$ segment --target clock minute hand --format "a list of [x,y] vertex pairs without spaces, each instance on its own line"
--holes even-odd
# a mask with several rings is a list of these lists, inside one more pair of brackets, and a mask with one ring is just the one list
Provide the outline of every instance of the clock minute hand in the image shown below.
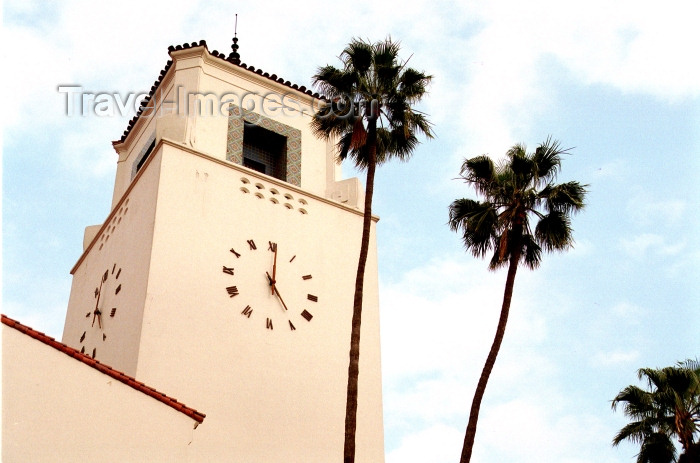
[[289,310],[288,309],[279,291],[275,285],[274,287],[274,281],[270,275],[266,272],[267,277],[270,283],[270,284],[273,288],[274,293],[276,294],[285,310]]
[[[277,245],[276,242],[273,246],[274,254],[274,258],[272,274],[271,280],[270,285],[271,283],[271,294],[275,295],[274,294],[276,290],[276,272],[277,250]],[[269,279],[269,274],[268,277]]]

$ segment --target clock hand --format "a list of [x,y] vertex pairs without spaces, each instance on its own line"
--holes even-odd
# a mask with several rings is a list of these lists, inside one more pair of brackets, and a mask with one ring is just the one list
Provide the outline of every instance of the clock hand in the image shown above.
[[99,288],[97,292],[97,299],[94,311],[93,312],[93,316],[92,325],[90,326],[94,326],[95,318],[99,319],[98,320],[98,325],[101,330],[101,313],[99,309],[99,304],[101,297],[101,292],[102,286],[104,282],[104,279],[101,279]]
[[289,310],[288,309],[281,295],[276,286],[274,286],[274,281],[267,271],[266,274],[270,283],[270,284],[273,288],[274,293],[277,295],[285,310]]
[[276,243],[273,245],[274,249],[274,254],[273,271],[271,281],[271,294],[275,295],[274,294],[276,290],[276,272],[277,250],[277,245]]

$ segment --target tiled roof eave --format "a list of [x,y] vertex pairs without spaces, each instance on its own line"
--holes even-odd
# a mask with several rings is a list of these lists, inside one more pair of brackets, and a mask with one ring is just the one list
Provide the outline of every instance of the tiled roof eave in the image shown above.
[[[199,47],[204,47],[210,55],[246,70],[257,74],[263,77],[302,93],[315,98],[323,99],[324,97],[318,93],[315,93],[303,86],[299,86],[274,74],[270,74],[254,67],[229,58],[223,53],[214,50],[209,52],[205,39],[198,42],[174,46],[171,45],[168,49],[169,55],[174,51],[184,50]],[[148,105],[159,86],[172,65],[172,59],[167,62],[165,67],[160,73],[158,78],[152,86],[148,94],[141,102],[138,112],[129,122],[126,129],[123,133],[119,140],[113,142],[113,145],[124,143],[139,118]]]
[[199,423],[202,423],[206,415],[192,408],[187,406],[128,375],[112,368],[56,340],[17,321],[10,318],[3,314],[1,318],[2,323],[67,355],[125,384],[130,387],[151,397],[186,415]]

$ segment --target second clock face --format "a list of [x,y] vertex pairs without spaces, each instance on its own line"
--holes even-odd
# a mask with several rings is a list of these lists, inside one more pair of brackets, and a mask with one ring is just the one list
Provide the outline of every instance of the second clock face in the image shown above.
[[319,275],[314,275],[305,263],[309,260],[296,255],[292,245],[279,244],[274,241],[267,241],[251,238],[235,244],[230,250],[221,271],[226,296],[230,299],[229,304],[231,308],[238,316],[248,320],[252,327],[272,331],[286,330],[295,331],[303,325],[312,321],[314,309],[319,302],[319,297],[315,290]]
[[119,279],[123,270],[115,263],[101,274],[94,290],[94,307],[90,307],[85,316],[85,328],[80,337],[81,352],[89,355],[94,359],[98,354],[98,349],[105,345],[108,341],[110,335],[108,331],[117,316],[117,301],[122,290],[122,285]]

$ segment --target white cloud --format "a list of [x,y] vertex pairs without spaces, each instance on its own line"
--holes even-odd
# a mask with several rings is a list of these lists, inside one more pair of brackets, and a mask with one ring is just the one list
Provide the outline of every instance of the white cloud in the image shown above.
[[637,350],[615,350],[617,351],[603,352],[598,352],[592,359],[592,365],[597,367],[602,366],[609,367],[611,366],[616,367],[623,366],[633,368],[640,357],[640,352]]
[[550,393],[527,397],[519,397],[490,408],[486,411],[477,431],[477,438],[481,441],[475,446],[474,461],[495,463],[499,462],[516,461],[523,463],[538,463],[552,461],[568,463],[595,463],[617,461],[605,456],[611,452],[607,447],[615,429],[599,418],[589,414],[573,414],[566,411],[567,398],[559,394]]
[[466,43],[461,43],[455,56],[462,64],[463,73],[455,77],[461,81],[452,85],[462,109],[458,115],[470,150],[498,155],[529,132],[529,124],[538,114],[545,114],[555,101],[556,94],[549,89],[555,68],[546,62],[552,58],[568,71],[568,76],[584,85],[602,84],[626,92],[644,93],[670,99],[700,95],[700,62],[691,58],[695,53],[694,44],[700,43],[700,30],[693,23],[693,14],[682,14],[695,6],[689,1],[674,1],[662,5],[644,4],[630,0],[615,2],[600,0],[585,2],[558,2],[551,0],[524,1],[502,0],[469,2],[463,6],[464,15],[477,22],[479,32]]
[[636,322],[645,312],[645,310],[639,306],[628,302],[621,302],[612,307],[611,312],[617,316],[625,319],[632,322]]
[[665,256],[675,256],[680,254],[686,246],[686,242],[682,241],[670,244],[667,244],[665,238],[660,235],[652,233],[645,233],[628,238],[622,238],[621,244],[626,253],[635,258],[640,259],[649,254]]
[[660,200],[651,198],[648,193],[638,192],[628,202],[626,209],[627,213],[636,224],[641,225],[652,225],[659,227],[677,224],[683,217],[687,208],[686,202],[679,200],[668,199]]
[[389,452],[386,457],[386,463],[444,463],[458,461],[460,456],[464,436],[463,431],[441,424],[437,424],[414,433],[409,434],[404,437],[399,448]]

